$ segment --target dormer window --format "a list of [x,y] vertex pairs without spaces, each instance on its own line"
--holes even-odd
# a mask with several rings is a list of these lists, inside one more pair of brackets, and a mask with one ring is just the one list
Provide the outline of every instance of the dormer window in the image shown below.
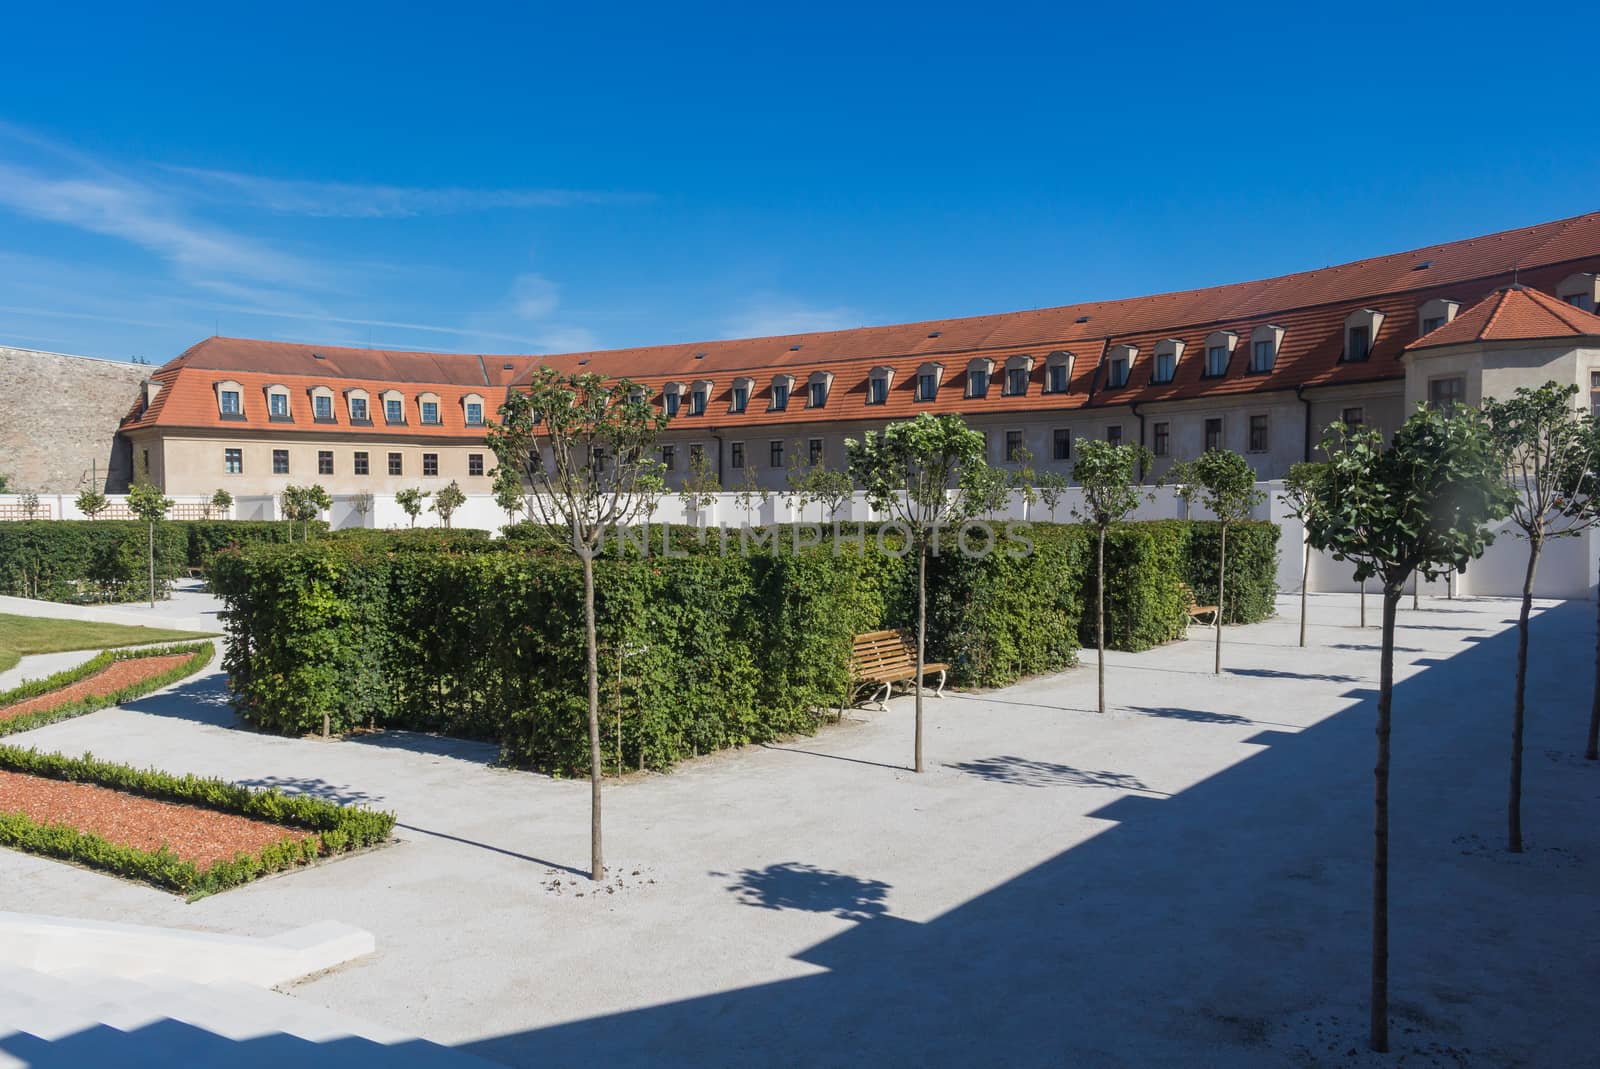
[[788,376],[778,376],[772,381],[770,411],[786,411],[794,379]]
[[1206,340],[1206,356],[1203,374],[1207,378],[1221,377],[1226,374],[1231,357],[1238,340],[1238,335],[1231,331],[1217,331],[1208,336]]
[[667,383],[663,389],[663,406],[665,415],[670,418],[676,417],[679,413],[681,407],[683,387],[681,383]]
[[1419,337],[1431,333],[1453,320],[1459,308],[1459,302],[1448,298],[1434,298],[1422,304],[1418,309]]
[[1019,355],[1008,358],[1005,373],[1004,396],[1026,396],[1032,368],[1032,358],[1025,355]]
[[1562,301],[1587,312],[1595,313],[1600,306],[1600,274],[1584,272],[1572,274],[1563,279],[1555,288],[1555,296]]
[[1119,388],[1127,384],[1133,363],[1137,354],[1137,347],[1125,343],[1112,348],[1106,357],[1106,388]]
[[351,423],[371,425],[371,417],[368,397],[363,393],[361,394],[351,394],[348,399],[350,414]]
[[404,423],[403,403],[398,399],[386,399],[384,403],[385,419],[387,423],[394,424]]
[[746,378],[735,380],[731,393],[730,408],[730,414],[740,414],[746,412],[753,384],[752,380]]
[[1152,360],[1152,383],[1159,384],[1171,383],[1175,377],[1177,364],[1184,347],[1184,341],[1177,339],[1167,339],[1156,344]]
[[219,406],[221,414],[225,416],[242,416],[241,392],[236,389],[224,389],[219,391]]
[[691,389],[690,396],[690,416],[700,416],[705,414],[713,384],[708,381],[701,381],[695,383]]
[[289,415],[289,406],[287,393],[272,393],[268,395],[269,405],[269,417],[275,419],[287,419]]
[[918,370],[916,386],[916,400],[920,402],[931,402],[936,400],[942,377],[942,365],[935,363],[923,364]]
[[887,403],[893,372],[892,368],[880,367],[872,370],[869,376],[867,385],[868,389],[867,404],[872,405],[881,405]]
[[481,396],[474,394],[469,394],[462,398],[464,421],[467,426],[472,427],[482,426],[484,422],[484,403]]
[[333,405],[333,399],[331,394],[315,394],[313,398],[313,419],[318,422],[334,422]]
[[808,383],[808,389],[807,408],[821,408],[825,406],[827,401],[832,378],[831,373],[823,372],[816,372],[811,377]]
[[1070,383],[1072,371],[1072,354],[1065,352],[1053,352],[1047,359],[1046,392],[1053,393],[1066,393],[1070,391]]
[[987,397],[993,365],[992,361],[985,359],[977,359],[970,362],[967,371],[967,381],[966,398],[971,399],[983,399]]
[[1252,331],[1249,371],[1253,373],[1266,373],[1271,371],[1275,365],[1284,328],[1276,325],[1265,324]]
[[441,424],[440,415],[440,402],[436,394],[421,394],[418,400],[421,423],[425,425],[437,425]]
[[1384,318],[1384,313],[1373,309],[1362,309],[1349,315],[1345,321],[1345,342],[1343,359],[1347,362],[1361,362],[1368,359]]

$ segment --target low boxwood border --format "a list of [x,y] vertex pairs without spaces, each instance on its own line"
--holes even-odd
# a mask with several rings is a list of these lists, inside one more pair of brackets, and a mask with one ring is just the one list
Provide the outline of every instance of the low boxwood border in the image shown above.
[[80,757],[0,745],[0,770],[99,786],[160,801],[190,805],[316,833],[304,841],[280,841],[258,851],[215,862],[203,870],[164,847],[154,851],[120,845],[67,824],[42,824],[21,813],[0,813],[0,846],[73,862],[183,894],[191,901],[269,874],[305,865],[321,858],[377,845],[390,839],[395,819],[393,813],[343,806],[323,799],[248,788],[219,779],[174,774],[96,760],[90,753]]
[[188,660],[164,672],[129,685],[109,694],[86,696],[55,707],[0,721],[0,736],[28,730],[135,699],[196,673],[208,665],[216,655],[213,642],[207,641],[147,648],[103,651],[83,664],[40,680],[26,682],[14,689],[0,694],[0,714],[8,706],[76,683],[120,661],[190,653]]

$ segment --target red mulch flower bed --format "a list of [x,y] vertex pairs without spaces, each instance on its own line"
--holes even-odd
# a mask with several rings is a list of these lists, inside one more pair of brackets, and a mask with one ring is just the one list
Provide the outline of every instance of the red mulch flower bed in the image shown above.
[[198,807],[161,801],[103,787],[0,770],[0,812],[20,812],[38,823],[65,824],[84,832],[91,832],[115,844],[153,851],[164,845],[202,870],[214,862],[257,851],[278,841],[314,838],[316,833]]
[[31,713],[50,709],[85,697],[115,694],[123,688],[164,673],[191,659],[192,653],[119,660],[90,676],[61,688],[0,708],[0,720],[7,720]]

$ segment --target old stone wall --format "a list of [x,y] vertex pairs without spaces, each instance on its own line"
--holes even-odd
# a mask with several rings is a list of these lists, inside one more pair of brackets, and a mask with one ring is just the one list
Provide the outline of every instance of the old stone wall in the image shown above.
[[105,492],[125,492],[131,475],[130,447],[116,436],[118,425],[139,398],[141,381],[154,371],[153,367],[61,354],[0,346],[0,472],[8,476],[12,491],[73,492],[89,487],[94,476]]

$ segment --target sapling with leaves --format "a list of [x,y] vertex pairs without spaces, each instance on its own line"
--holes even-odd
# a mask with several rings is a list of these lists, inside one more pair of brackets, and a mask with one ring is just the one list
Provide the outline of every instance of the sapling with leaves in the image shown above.
[[768,501],[768,492],[761,484],[757,470],[753,465],[745,465],[742,477],[735,494],[735,500],[748,519],[758,517],[758,510]]
[[1032,520],[1031,509],[1039,499],[1038,476],[1033,464],[1034,454],[1023,445],[1014,450],[1010,459],[1014,466],[1007,472],[1006,483],[1008,491],[1018,497],[1023,505],[1023,521]]
[[[1317,482],[1327,473],[1325,464],[1318,462],[1300,462],[1291,465],[1284,480],[1282,496],[1289,507],[1288,515],[1301,521],[1303,525],[1309,526],[1309,518],[1317,503]],[[1307,640],[1307,615],[1309,569],[1311,558],[1309,543],[1302,547],[1302,579],[1300,591],[1299,647],[1305,647]]]
[[786,497],[785,502],[790,509],[797,510],[800,520],[804,520],[805,507],[814,499],[810,476],[813,467],[804,442],[794,441],[788,447],[785,476]]
[[27,491],[20,495],[19,503],[26,519],[31,520],[35,519],[41,508],[40,498],[37,492]]
[[958,528],[987,509],[1004,480],[987,465],[984,434],[968,427],[960,416],[923,413],[912,420],[890,423],[881,433],[869,431],[861,441],[849,440],[845,442],[850,475],[865,491],[874,508],[888,514],[908,529],[917,561],[917,598],[914,771],[923,772],[923,672],[926,661],[926,566],[935,533],[947,527]]
[[1537,388],[1519,387],[1509,399],[1485,398],[1482,408],[1511,496],[1511,522],[1528,546],[1518,622],[1518,644],[1513,706],[1510,786],[1508,808],[1508,851],[1523,852],[1521,805],[1530,613],[1537,572],[1543,550],[1551,540],[1578,536],[1600,521],[1600,500],[1596,494],[1596,447],[1591,418],[1576,408],[1577,387],[1549,382]]
[[690,451],[686,474],[680,486],[678,495],[684,506],[686,518],[691,522],[698,523],[701,512],[714,504],[722,488],[717,474],[703,449],[694,446]]
[[1048,510],[1051,523],[1056,522],[1057,513],[1069,487],[1069,480],[1057,471],[1046,471],[1039,476],[1037,492],[1040,500]]
[[109,500],[105,495],[93,489],[89,488],[80,492],[75,499],[75,504],[78,510],[90,520],[94,520],[109,507]]
[[213,494],[206,503],[206,514],[209,519],[213,510],[224,519],[234,506],[234,498],[228,490],[219,488]]
[[156,596],[155,541],[155,525],[164,519],[174,504],[173,500],[166,496],[156,487],[144,481],[131,485],[127,498],[128,507],[140,518],[146,521],[148,526],[148,590],[150,607],[154,609]]
[[1223,620],[1227,612],[1226,596],[1227,537],[1229,528],[1250,520],[1255,507],[1265,499],[1265,494],[1255,488],[1256,473],[1242,455],[1230,450],[1209,450],[1193,460],[1174,466],[1167,479],[1178,484],[1177,493],[1191,508],[1197,503],[1212,513],[1219,525],[1219,541],[1217,610],[1214,621],[1215,643],[1214,674],[1220,674]]
[[1108,532],[1137,509],[1145,493],[1137,483],[1138,473],[1150,458],[1143,446],[1079,438],[1073,475],[1082,489],[1082,504],[1072,509],[1075,516],[1095,526],[1096,534],[1098,712],[1105,714],[1105,545]]
[[517,515],[527,507],[524,495],[524,486],[519,469],[510,465],[501,464],[496,467],[492,479],[492,492],[496,505],[507,513],[509,527],[515,525]]
[[820,461],[816,464],[811,465],[806,477],[805,485],[808,498],[819,503],[823,514],[820,518],[831,525],[835,521],[838,514],[849,502],[855,490],[854,482],[848,472],[831,469]]
[[1376,720],[1377,757],[1374,768],[1374,844],[1369,1045],[1377,1052],[1388,1050],[1388,860],[1390,739],[1394,677],[1393,663],[1397,610],[1407,580],[1418,574],[1431,578],[1464,569],[1468,561],[1480,557],[1494,538],[1488,527],[1509,513],[1510,497],[1487,427],[1475,410],[1448,414],[1423,408],[1407,420],[1387,447],[1378,433],[1334,424],[1322,445],[1329,458],[1323,476],[1314,482],[1314,504],[1306,520],[1309,544],[1355,566],[1357,579],[1378,578],[1383,594],[1379,692]]
[[599,729],[599,681],[594,562],[607,531],[628,525],[649,514],[664,490],[664,467],[655,457],[655,441],[667,425],[667,417],[646,402],[643,390],[627,379],[610,380],[595,373],[564,375],[543,364],[527,388],[512,390],[501,410],[501,422],[489,426],[486,437],[500,464],[514,467],[535,492],[527,500],[535,528],[580,559],[583,578],[591,790],[591,878],[604,879],[601,812],[602,756]]
[[451,517],[467,500],[466,496],[455,479],[436,493],[432,510],[440,516],[442,526],[446,529],[451,528]]
[[396,492],[395,497],[396,502],[402,509],[408,517],[410,527],[415,528],[417,519],[423,511],[425,499],[432,493],[417,487],[403,489]]

